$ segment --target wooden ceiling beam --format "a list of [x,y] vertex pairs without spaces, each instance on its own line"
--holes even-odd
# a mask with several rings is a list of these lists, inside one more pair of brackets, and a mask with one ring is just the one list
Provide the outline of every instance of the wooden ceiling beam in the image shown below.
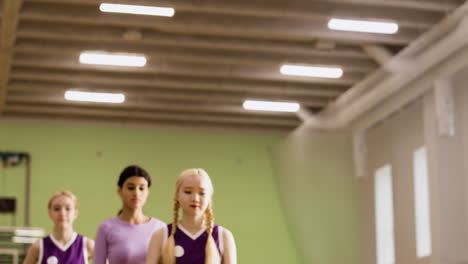
[[[205,16],[214,15],[269,18],[291,19],[295,20],[300,19],[308,21],[328,20],[332,16],[342,16],[362,18],[364,17],[386,19],[392,19],[399,20],[402,25],[412,27],[427,27],[434,23],[433,19],[437,19],[436,15],[442,15],[453,10],[460,5],[459,1],[428,1],[408,0],[400,1],[348,0],[339,0],[297,1],[292,4],[287,4],[283,1],[253,1],[241,0],[228,2],[224,1],[213,1],[208,4],[197,4],[189,1],[181,0],[167,0],[165,1],[158,1],[158,6],[164,6],[173,7],[176,11],[176,15],[183,13],[199,13]],[[28,2],[42,4],[47,3],[74,6],[80,5],[84,8],[96,8],[100,2],[108,2],[104,0],[69,0],[65,1],[55,0],[33,0]],[[135,0],[131,3],[136,4],[154,6],[154,1],[149,0],[141,1]],[[113,3],[129,4],[127,0],[114,0]]]
[[[123,93],[128,96],[136,102],[143,100],[150,100],[156,103],[160,102],[177,103],[182,103],[186,102],[191,103],[197,102],[207,104],[235,104],[241,106],[245,99],[271,100],[276,101],[280,100],[297,102],[306,107],[322,108],[329,102],[328,100],[315,98],[307,98],[295,96],[262,95],[261,96],[253,94],[239,95],[229,95],[217,92],[200,92],[190,93],[186,92],[162,91],[158,90],[142,92],[143,91],[133,92],[130,89],[125,91],[123,90],[112,90],[108,88],[95,89],[77,88],[71,88],[71,89],[97,92],[106,92]],[[34,96],[40,96],[45,93],[51,93],[63,97],[65,91],[70,90],[69,87],[46,85],[48,86],[11,84],[9,88],[11,94],[20,92],[24,94],[34,94]]]
[[234,65],[222,65],[194,63],[164,62],[149,59],[146,66],[141,68],[93,65],[81,64],[78,62],[79,54],[72,56],[46,56],[38,54],[34,54],[16,53],[12,66],[30,67],[39,69],[58,70],[94,70],[98,72],[120,72],[121,74],[132,73],[152,74],[155,77],[167,75],[176,76],[180,78],[190,77],[213,78],[230,78],[242,80],[279,81],[301,82],[312,84],[317,83],[322,84],[345,85],[352,85],[356,83],[364,77],[364,73],[353,73],[345,72],[341,78],[335,79],[282,75],[280,72],[280,65],[276,65],[268,67],[251,65],[249,67]]
[[[158,61],[173,61],[193,63],[206,63],[230,65],[262,65],[267,66],[271,65],[294,64],[322,65],[339,66],[346,72],[361,72],[368,73],[374,70],[377,66],[375,62],[369,58],[351,58],[332,56],[328,56],[327,54],[306,56],[302,55],[292,55],[273,53],[268,53],[229,51],[222,51],[218,52],[207,49],[199,49],[166,47],[162,47],[129,43],[118,45],[114,42],[95,42],[73,41],[49,41],[39,40],[19,39],[15,47],[15,53],[55,55],[60,54],[68,56],[75,56],[81,52],[87,50],[100,50],[108,52],[124,52],[141,54]],[[328,52],[329,55],[334,52]]]
[[[333,50],[325,50],[315,48],[315,40],[309,41],[291,41],[231,38],[213,37],[209,37],[160,32],[156,30],[147,29],[143,30],[133,29],[123,26],[100,26],[69,24],[64,23],[60,24],[22,21],[22,26],[18,29],[17,36],[21,39],[29,39],[58,41],[62,40],[79,41],[100,42],[127,45],[138,44],[152,46],[156,48],[181,48],[204,49],[215,51],[257,52],[269,54],[281,54],[286,57],[291,56],[322,56],[344,58],[367,59],[368,55],[364,53],[359,45],[355,45],[342,43],[337,43]],[[124,36],[128,34],[136,34],[132,39]],[[70,35],[70,31],[75,32]]]
[[183,17],[177,20],[155,18],[155,19],[142,18],[137,16],[124,19],[120,16],[113,16],[106,14],[99,14],[93,17],[88,14],[81,14],[87,12],[81,12],[74,16],[67,15],[62,12],[52,13],[47,9],[36,11],[25,11],[21,13],[20,18],[25,21],[51,22],[59,24],[64,23],[72,24],[91,25],[124,26],[130,28],[151,29],[182,34],[190,34],[209,36],[220,36],[230,38],[266,39],[275,40],[305,40],[328,39],[338,41],[344,41],[357,44],[364,43],[384,43],[396,45],[405,45],[413,40],[429,27],[419,28],[401,28],[397,34],[393,35],[361,33],[338,31],[329,30],[326,25],[328,21],[323,20],[315,23],[294,20],[290,22],[287,22],[272,18],[270,22],[258,18],[244,19],[240,18],[223,20],[222,16],[216,17],[211,21],[200,15],[194,14],[189,17]]
[[15,42],[17,25],[18,24],[19,12],[23,2],[22,0],[14,0],[8,1],[3,1],[2,16],[2,22],[0,28],[0,114],[2,113],[5,104],[7,91],[7,87],[10,70],[11,66],[13,47]]
[[163,101],[151,100],[151,98],[136,98],[130,95],[126,97],[126,101],[121,104],[112,104],[85,102],[65,101],[63,94],[53,93],[43,93],[39,95],[34,94],[18,93],[16,92],[8,96],[8,105],[19,105],[17,104],[27,105],[37,104],[44,105],[52,105],[71,106],[87,108],[87,107],[107,109],[124,109],[128,111],[138,110],[139,111],[157,111],[177,113],[199,113],[219,115],[259,116],[258,117],[264,116],[267,118],[271,117],[289,119],[294,119],[296,114],[284,112],[258,111],[248,111],[244,109],[241,104],[218,104],[215,102],[207,102],[199,101],[179,103]]
[[146,89],[184,91],[215,91],[229,93],[246,93],[264,95],[313,97],[333,99],[345,91],[344,87],[336,87],[324,85],[307,85],[294,83],[248,82],[237,82],[233,80],[217,81],[185,79],[177,78],[153,78],[142,76],[140,78],[133,76],[118,76],[106,74],[96,74],[76,72],[36,71],[31,69],[15,68],[11,74],[11,79],[13,83],[18,83],[26,85],[29,83],[37,83],[45,85],[59,85],[71,87],[81,86],[86,87],[113,87],[116,89],[135,89],[135,91],[142,89]]
[[382,66],[389,62],[394,55],[387,49],[381,46],[375,45],[363,45],[363,50],[371,57]]
[[297,118],[286,119],[270,118],[254,116],[249,117],[241,116],[215,116],[206,114],[192,113],[181,113],[159,112],[154,111],[150,112],[137,110],[131,111],[124,109],[110,109],[88,108],[67,105],[63,106],[57,105],[33,105],[29,104],[21,105],[17,104],[15,105],[8,105],[5,110],[7,114],[14,113],[19,113],[33,116],[36,115],[44,115],[67,116],[71,117],[76,116],[83,116],[91,118],[130,120],[137,120],[159,122],[157,121],[180,122],[202,122],[218,124],[239,124],[257,126],[257,125],[278,126],[293,128],[301,123]]
[[349,4],[365,6],[380,7],[391,7],[425,11],[442,12],[446,13],[452,11],[462,4],[464,0],[446,0],[442,1],[438,0],[426,0],[422,1],[418,0],[400,0],[386,1],[364,0],[321,0],[323,1],[332,3],[337,4]]

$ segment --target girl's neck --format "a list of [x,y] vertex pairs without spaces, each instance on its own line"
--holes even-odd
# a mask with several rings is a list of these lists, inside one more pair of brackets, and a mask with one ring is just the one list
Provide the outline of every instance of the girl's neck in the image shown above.
[[195,233],[204,228],[205,228],[205,223],[204,218],[203,216],[189,215],[184,214],[180,220],[179,223],[186,229],[190,232],[193,233]]
[[123,208],[121,213],[119,214],[118,218],[121,220],[130,224],[142,224],[147,222],[151,219],[150,218],[144,215],[141,209],[137,209]]
[[74,232],[75,231],[71,228],[66,228],[54,227],[51,234],[57,242],[58,242],[63,245],[65,245],[72,239]]

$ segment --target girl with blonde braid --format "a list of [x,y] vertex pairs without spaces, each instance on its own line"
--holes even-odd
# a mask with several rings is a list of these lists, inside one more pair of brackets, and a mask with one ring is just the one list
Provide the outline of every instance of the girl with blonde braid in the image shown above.
[[[234,239],[232,233],[225,228],[214,224],[214,219],[212,211],[212,200],[213,188],[209,175],[202,169],[188,169],[181,173],[177,179],[175,188],[174,203],[174,210],[173,223],[154,232],[151,239],[147,255],[146,264],[221,264],[236,264],[236,249]],[[179,220],[179,210],[182,210],[182,216]]]

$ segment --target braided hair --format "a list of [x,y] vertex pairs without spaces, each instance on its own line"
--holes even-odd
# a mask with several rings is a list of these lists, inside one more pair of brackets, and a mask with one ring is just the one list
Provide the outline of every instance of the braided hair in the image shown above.
[[[209,176],[205,170],[199,168],[197,169],[189,169],[182,172],[176,180],[173,209],[173,219],[171,233],[166,243],[162,256],[162,264],[175,264],[175,232],[177,231],[178,215],[180,205],[177,199],[177,195],[185,179],[190,176],[197,175],[207,181],[209,189],[210,200],[213,193],[213,187]],[[205,264],[216,264],[220,263],[220,256],[215,242],[212,235],[214,223],[214,218],[212,210],[211,200],[204,213],[204,220],[206,231],[208,234],[208,239],[205,246]]]

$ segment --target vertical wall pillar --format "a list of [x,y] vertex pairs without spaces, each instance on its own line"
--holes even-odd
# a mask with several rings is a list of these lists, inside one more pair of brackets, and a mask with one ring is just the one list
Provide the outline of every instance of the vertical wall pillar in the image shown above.
[[454,103],[453,88],[451,83],[449,79],[446,78],[435,81],[434,84],[435,101],[437,124],[438,132],[440,136],[445,136],[450,137],[455,135],[455,110]]
[[361,179],[366,177],[368,172],[367,165],[367,155],[368,151],[366,141],[365,134],[366,136],[365,130],[358,130],[353,132],[353,157],[355,173],[355,177],[358,179]]

